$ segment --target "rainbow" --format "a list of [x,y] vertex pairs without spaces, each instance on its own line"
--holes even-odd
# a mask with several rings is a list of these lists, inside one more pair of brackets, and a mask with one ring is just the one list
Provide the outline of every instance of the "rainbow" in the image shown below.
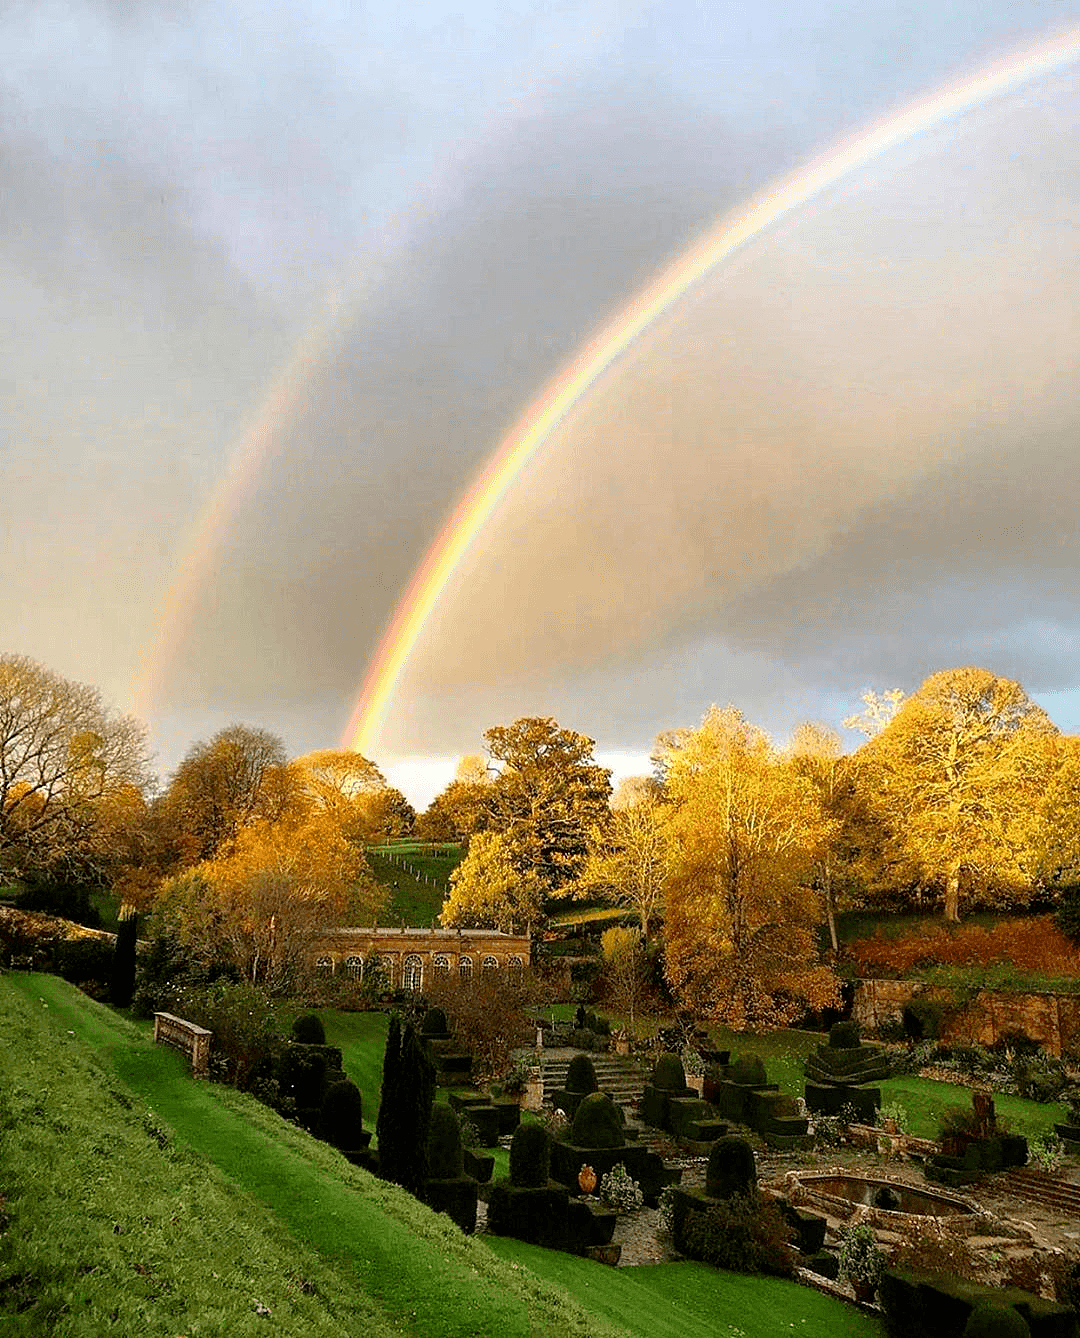
[[1080,29],[1072,29],[983,68],[919,98],[863,130],[757,194],[717,224],[673,262],[623,310],[547,386],[496,451],[446,522],[410,583],[375,654],[341,745],[368,753],[374,745],[397,684],[427,622],[467,550],[533,456],[588,391],[659,317],[726,259],[784,217],[854,171],[914,137],[1033,80],[1058,70],[1080,57]]

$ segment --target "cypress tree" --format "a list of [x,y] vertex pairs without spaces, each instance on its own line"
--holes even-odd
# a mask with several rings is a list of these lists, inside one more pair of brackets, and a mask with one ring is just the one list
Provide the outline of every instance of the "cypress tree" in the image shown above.
[[400,1020],[395,1013],[390,1020],[385,1050],[379,1112],[377,1117],[376,1126],[380,1174],[384,1179],[398,1181],[398,1165],[396,1161],[399,1145],[395,1137],[395,1127],[398,1117],[398,1104],[399,1074],[401,1059],[401,1033]]
[[134,990],[136,970],[137,915],[133,912],[118,921],[110,984],[110,997],[113,1005],[119,1008],[130,1007]]
[[425,1182],[428,1176],[428,1142],[435,1091],[435,1069],[412,1023],[406,1026],[403,1040],[400,1071],[401,1087],[400,1127],[401,1131],[401,1174],[397,1181],[417,1197],[423,1197]]

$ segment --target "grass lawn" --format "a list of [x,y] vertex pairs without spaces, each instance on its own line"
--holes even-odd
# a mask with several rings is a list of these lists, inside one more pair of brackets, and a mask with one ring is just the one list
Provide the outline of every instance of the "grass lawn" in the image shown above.
[[[367,853],[368,863],[377,882],[387,890],[388,902],[379,915],[380,923],[395,924],[403,922],[409,927],[426,927],[441,914],[444,897],[444,885],[438,881],[434,885],[427,883],[404,868],[391,862],[386,856],[369,849]],[[410,854],[404,857],[419,869],[419,862]],[[388,847],[396,853],[396,847]]]
[[[421,1335],[595,1335],[599,1338],[726,1335],[771,1338],[778,1332],[873,1336],[879,1329],[856,1312],[798,1287],[683,1265],[617,1271],[561,1254],[469,1238],[393,1186],[384,1185],[244,1095],[190,1078],[180,1055],[149,1043],[144,1032],[53,976],[0,977],[0,1002],[23,1029],[7,1027],[0,1045],[24,1066],[7,1100],[18,1101],[21,1119],[5,1121],[9,1165],[19,1168],[3,1209],[12,1220],[5,1240],[19,1270],[33,1249],[53,1260],[49,1296],[72,1320],[33,1327],[15,1317],[14,1334],[124,1332],[157,1335],[269,1332],[253,1306],[265,1303],[280,1334],[411,1333]],[[378,1052],[377,1014],[327,1015],[332,1039]],[[50,1211],[37,1214],[33,1241],[25,1229],[39,1183],[51,1183]],[[117,1130],[133,1123],[154,1165],[117,1143]],[[82,1145],[69,1141],[75,1100],[92,1104],[80,1113]],[[228,1290],[229,1313],[210,1313],[211,1294]],[[204,1209],[196,1191],[217,1186],[221,1204]],[[175,1298],[187,1281],[185,1267],[193,1269],[185,1309]],[[188,1177],[174,1184],[166,1170],[175,1162]],[[65,1181],[55,1175],[59,1165],[73,1167]],[[114,1144],[121,1148],[116,1165],[106,1150]],[[0,1287],[0,1316],[11,1292]],[[91,1308],[83,1293],[100,1291]]]
[[[883,1103],[898,1101],[907,1113],[906,1131],[917,1136],[936,1139],[940,1133],[944,1110],[950,1106],[971,1107],[971,1088],[941,1082],[906,1074],[880,1082]],[[994,1093],[995,1113],[1009,1131],[1022,1134],[1029,1138],[1051,1131],[1054,1122],[1064,1122],[1066,1109],[1064,1103],[1044,1104],[1007,1094]]]

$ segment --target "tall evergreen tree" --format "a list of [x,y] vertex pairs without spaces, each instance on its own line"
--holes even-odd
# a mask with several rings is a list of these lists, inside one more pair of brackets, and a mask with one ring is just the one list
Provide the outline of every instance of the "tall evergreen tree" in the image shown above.
[[414,1027],[410,1022],[403,1030],[396,1014],[391,1020],[387,1039],[380,1109],[376,1127],[378,1143],[380,1173],[383,1178],[401,1185],[417,1197],[422,1197],[427,1173],[427,1144],[435,1092],[435,1070]]
[[400,1020],[395,1013],[390,1018],[384,1059],[379,1112],[376,1123],[376,1136],[378,1148],[380,1174],[386,1179],[398,1181],[396,1160],[399,1145],[395,1137],[394,1127],[398,1112],[398,1093],[401,1052],[401,1031]]
[[116,938],[110,987],[110,995],[113,1005],[122,1009],[130,1006],[134,989],[136,969],[137,914],[132,913],[119,920]]

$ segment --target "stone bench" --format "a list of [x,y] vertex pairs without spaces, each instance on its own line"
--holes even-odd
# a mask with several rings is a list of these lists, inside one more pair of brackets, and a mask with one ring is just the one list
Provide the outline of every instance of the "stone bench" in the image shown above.
[[191,1060],[194,1075],[200,1076],[206,1073],[212,1032],[167,1012],[155,1012],[154,1042],[168,1045],[183,1052]]

